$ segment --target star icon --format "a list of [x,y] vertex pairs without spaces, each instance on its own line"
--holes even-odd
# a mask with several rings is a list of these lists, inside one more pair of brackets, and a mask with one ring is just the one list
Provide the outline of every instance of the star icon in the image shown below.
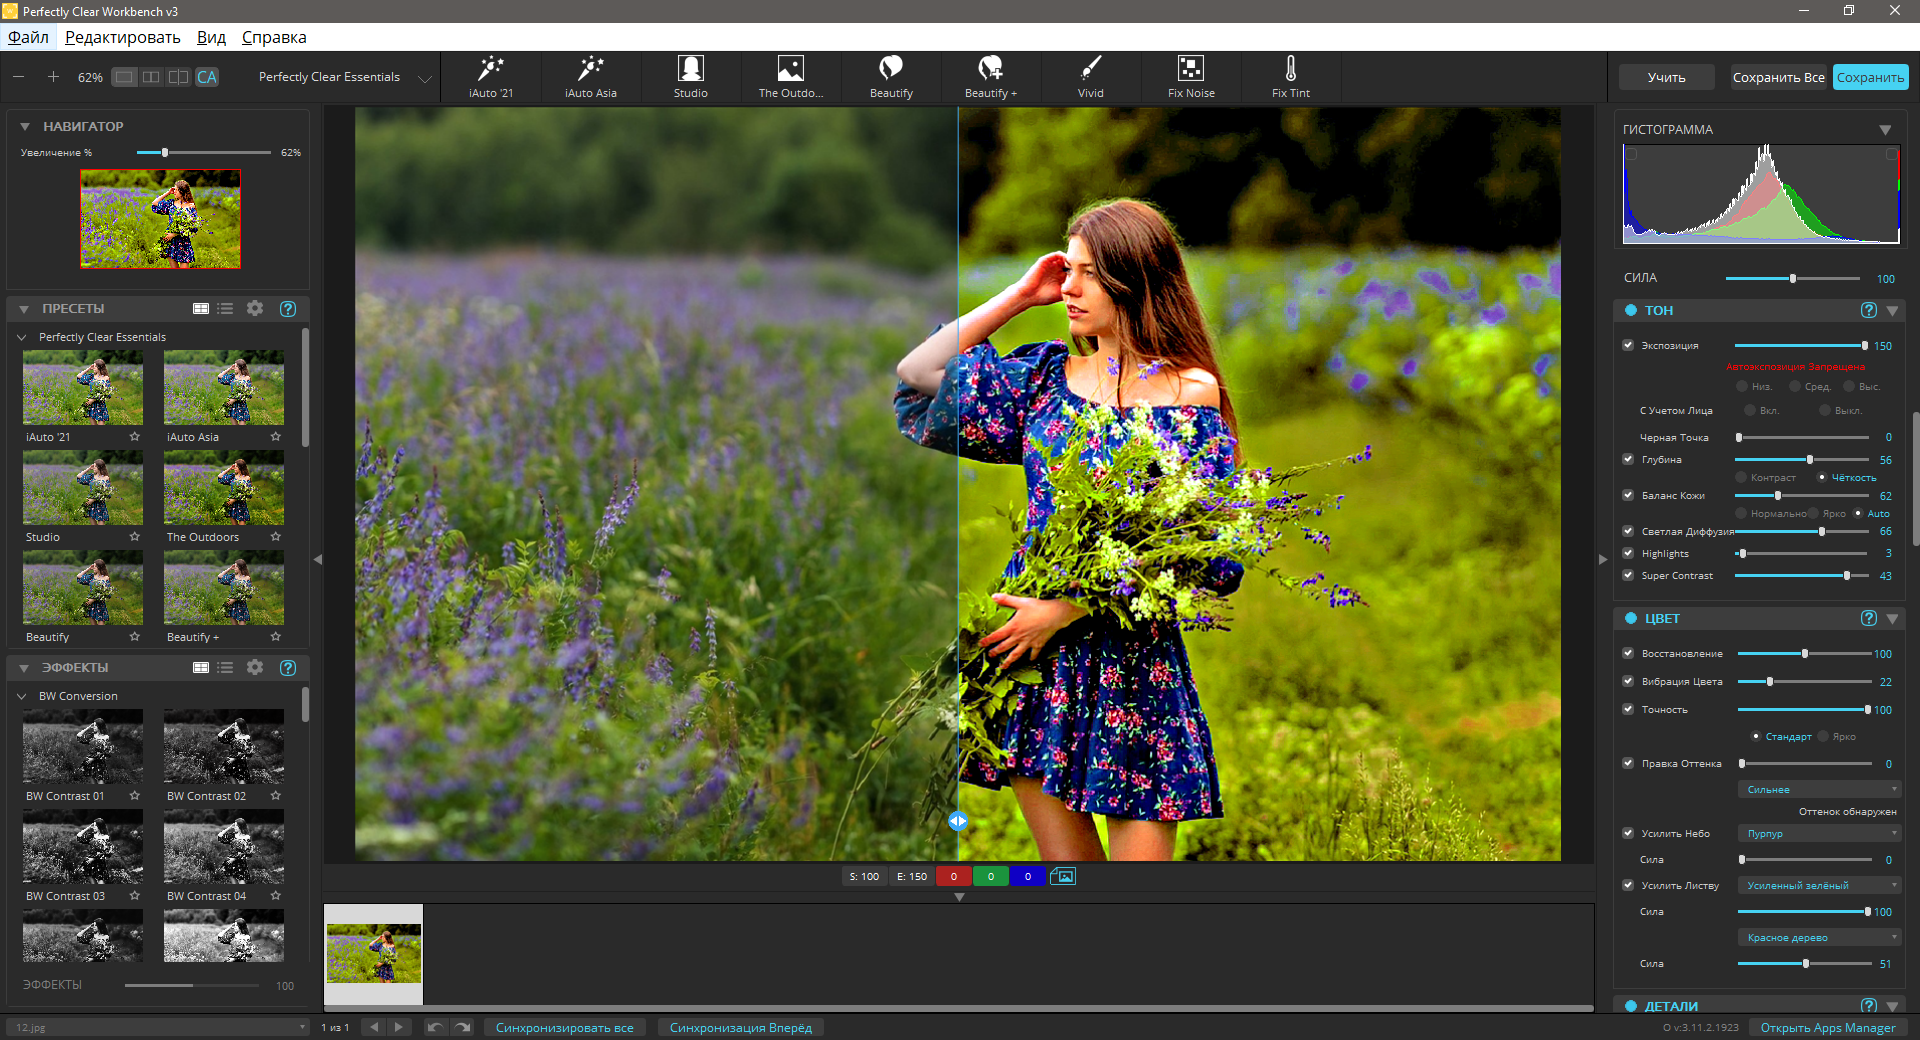
[[270,433],[270,440],[274,442],[280,441],[282,436],[280,432],[277,431]]
[[140,532],[136,531],[129,532],[129,541],[138,542],[140,538]]
[[138,442],[140,439],[140,433],[136,431],[129,431],[129,438],[131,442]]
[[276,631],[269,634],[270,641],[277,642],[282,638],[282,633]]
[[274,890],[271,894],[271,898],[276,901],[282,900],[282,893],[278,890]]
[[281,533],[277,531],[270,533],[270,541],[278,542],[281,538]]
[[282,792],[276,790],[270,793],[270,798],[275,801],[281,800],[282,796]]
[[140,638],[140,633],[136,631],[128,634],[131,642],[138,642]]
[[133,890],[128,893],[129,899],[137,902],[141,897],[138,890]]
[[142,793],[137,789],[129,791],[130,800],[135,801],[139,801]]

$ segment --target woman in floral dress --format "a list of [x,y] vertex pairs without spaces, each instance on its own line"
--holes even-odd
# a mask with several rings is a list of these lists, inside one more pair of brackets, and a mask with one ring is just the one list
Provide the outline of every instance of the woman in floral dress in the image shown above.
[[369,950],[375,953],[379,963],[375,969],[375,975],[384,983],[393,983],[395,979],[395,966],[398,960],[397,946],[393,939],[393,932],[384,930],[379,937],[369,944]]
[[246,525],[250,520],[250,508],[248,503],[255,493],[246,459],[240,459],[222,471],[217,478],[218,482],[233,489],[232,497],[226,500],[225,511],[232,525]]
[[112,598],[114,591],[104,560],[98,559],[78,573],[75,580],[81,585],[87,587],[89,597],[83,605],[83,615],[95,625],[106,625],[108,621],[108,601]]
[[76,481],[87,488],[89,497],[83,505],[83,513],[94,526],[103,526],[109,522],[107,502],[113,495],[113,486],[103,459],[97,459],[76,475]]
[[155,198],[151,206],[152,211],[168,218],[167,230],[159,240],[160,251],[175,269],[187,269],[196,259],[190,237],[200,231],[200,218],[190,187],[185,180],[178,180],[175,185]]
[[[1188,281],[1177,238],[1159,211],[1144,203],[1124,199],[1084,210],[1069,225],[1067,250],[1042,256],[1016,283],[915,348],[897,367],[896,412],[901,430],[917,443],[980,461],[1024,465],[1029,492],[1028,545],[1053,512],[1053,494],[1043,450],[1061,449],[1080,409],[1144,409],[1156,431],[1179,442],[1203,477],[1226,477],[1237,461],[1236,423],[1200,307]],[[1160,621],[1131,630],[1066,600],[998,595],[994,599],[1015,614],[981,642],[1006,665],[1057,649],[1039,684],[1018,684],[1002,746],[1005,764],[971,763],[961,773],[966,782],[995,789],[1011,784],[1043,860],[1108,859],[1092,817],[1105,815],[1112,859],[1170,860],[1178,822],[1223,816],[1211,740],[1177,624]],[[987,337],[1028,308],[1064,303],[1072,348],[1060,340],[1024,345],[1002,356]],[[1209,564],[1200,582],[1222,596],[1238,588],[1243,568],[1224,557]],[[1005,568],[1007,577],[1022,573],[1024,545]]]
[[251,617],[247,604],[255,592],[246,560],[238,560],[217,575],[217,582],[230,586],[231,596],[225,602],[225,612],[234,625],[245,625]]
[[252,398],[254,391],[247,362],[242,358],[217,375],[217,381],[228,387],[231,395],[225,403],[225,412],[234,425],[246,425],[250,418],[250,410],[247,403]]
[[100,962],[110,959],[114,951],[114,943],[105,926],[103,918],[97,918],[76,933],[72,940],[85,950],[85,959],[89,962]]
[[88,388],[88,399],[83,409],[85,415],[93,425],[102,426],[109,424],[108,402],[114,394],[114,388],[104,359],[97,359],[76,374],[77,381]]

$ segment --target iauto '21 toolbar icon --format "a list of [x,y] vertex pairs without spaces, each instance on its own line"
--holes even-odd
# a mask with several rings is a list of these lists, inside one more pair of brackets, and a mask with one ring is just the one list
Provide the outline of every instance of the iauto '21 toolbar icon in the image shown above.
[[481,71],[476,81],[483,80],[490,74],[501,69],[504,65],[504,59],[489,55],[482,63]]

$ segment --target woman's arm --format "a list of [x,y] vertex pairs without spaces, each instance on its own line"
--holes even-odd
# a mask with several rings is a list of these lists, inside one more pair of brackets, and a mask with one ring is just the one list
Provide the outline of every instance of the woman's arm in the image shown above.
[[897,364],[896,373],[900,381],[930,397],[938,391],[948,361],[961,351],[985,341],[1014,317],[1031,307],[1060,303],[1066,268],[1065,253],[1055,252],[1042,257],[1015,283],[953,323],[938,330]]
[[1015,609],[1015,615],[993,632],[981,638],[981,644],[990,655],[1002,653],[1001,668],[1012,666],[1025,654],[1037,660],[1053,635],[1087,614],[1087,610],[1067,600],[1030,598],[997,593],[991,597],[997,604]]

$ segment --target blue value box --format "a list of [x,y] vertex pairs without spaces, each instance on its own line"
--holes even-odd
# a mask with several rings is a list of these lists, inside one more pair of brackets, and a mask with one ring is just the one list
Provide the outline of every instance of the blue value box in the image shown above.
[[1015,865],[1010,868],[1011,872],[1010,885],[1015,886],[1045,886],[1048,882],[1046,868],[1038,866],[1027,866]]

